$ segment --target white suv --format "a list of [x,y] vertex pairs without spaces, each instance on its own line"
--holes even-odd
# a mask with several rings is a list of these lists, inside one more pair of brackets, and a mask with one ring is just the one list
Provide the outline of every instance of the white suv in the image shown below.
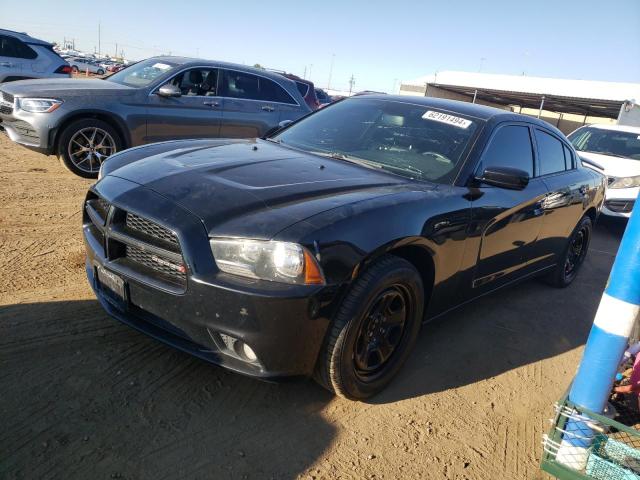
[[640,189],[640,127],[613,125],[594,125],[579,128],[567,137],[581,156],[588,161],[592,161],[603,167],[608,179],[608,187],[602,212],[604,215],[629,218]]
[[53,49],[52,44],[29,36],[25,33],[21,33],[8,30],[0,29],[0,83],[18,80],[57,77],[70,77],[71,68]]

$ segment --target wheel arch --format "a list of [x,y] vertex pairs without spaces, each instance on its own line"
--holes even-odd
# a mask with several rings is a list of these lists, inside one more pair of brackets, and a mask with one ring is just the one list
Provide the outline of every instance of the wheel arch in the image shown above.
[[63,118],[57,128],[51,132],[50,144],[55,155],[59,150],[58,142],[60,141],[61,134],[72,122],[83,119],[97,119],[103,121],[116,130],[122,141],[124,150],[131,145],[131,139],[129,131],[124,121],[112,113],[98,110],[82,110],[84,111],[75,112]]

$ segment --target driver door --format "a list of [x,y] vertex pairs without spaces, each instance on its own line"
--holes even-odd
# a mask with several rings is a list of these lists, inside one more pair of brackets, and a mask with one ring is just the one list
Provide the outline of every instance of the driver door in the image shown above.
[[223,113],[223,98],[218,96],[219,80],[219,72],[217,68],[205,67],[189,69],[179,73],[168,82],[178,86],[183,94],[179,97],[163,97],[157,94],[157,88],[149,97],[147,108],[147,143],[173,139],[204,138],[218,137]]
[[540,180],[534,177],[534,157],[531,130],[527,124],[512,123],[499,125],[488,142],[475,175],[480,175],[486,167],[508,167],[517,168],[528,173],[530,177],[528,185],[522,190],[512,190],[480,184],[472,199],[472,224],[475,231],[471,235],[480,237],[477,262],[472,281],[473,296],[492,290],[527,273],[527,268],[535,253],[535,245],[542,227],[544,215],[543,202],[547,192],[547,186]]

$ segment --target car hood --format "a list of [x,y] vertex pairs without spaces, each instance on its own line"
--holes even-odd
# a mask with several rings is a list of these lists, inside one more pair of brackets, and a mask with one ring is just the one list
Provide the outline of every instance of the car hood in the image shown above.
[[640,175],[640,160],[629,159],[596,153],[580,151],[578,151],[579,156],[597,163],[604,168],[604,172],[607,176],[622,177],[636,176]]
[[131,93],[135,92],[135,89],[113,82],[97,79],[54,79],[48,78],[42,79],[24,80],[6,83],[0,87],[1,90],[17,97],[23,97],[37,95],[57,98],[61,97],[65,98],[90,95],[110,95]]
[[[171,200],[200,218],[211,236],[234,236],[269,239],[288,226],[327,210],[374,197],[414,188],[417,184],[400,177],[339,160],[329,159],[282,147],[269,142],[257,140],[237,141],[227,143],[181,148],[143,158],[110,172],[107,176],[116,176],[139,184]],[[420,189],[432,189],[430,185],[420,183]]]

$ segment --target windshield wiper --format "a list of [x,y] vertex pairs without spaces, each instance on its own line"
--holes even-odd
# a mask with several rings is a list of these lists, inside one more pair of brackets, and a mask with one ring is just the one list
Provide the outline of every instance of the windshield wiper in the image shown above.
[[329,158],[346,161],[367,167],[380,169],[384,167],[381,164],[367,160],[356,157],[351,156],[340,152],[316,151],[310,151],[309,153]]
[[420,170],[416,168],[409,165],[403,166],[399,166],[387,164],[381,164],[381,168],[386,169],[416,174],[421,177],[423,177],[424,173]]

